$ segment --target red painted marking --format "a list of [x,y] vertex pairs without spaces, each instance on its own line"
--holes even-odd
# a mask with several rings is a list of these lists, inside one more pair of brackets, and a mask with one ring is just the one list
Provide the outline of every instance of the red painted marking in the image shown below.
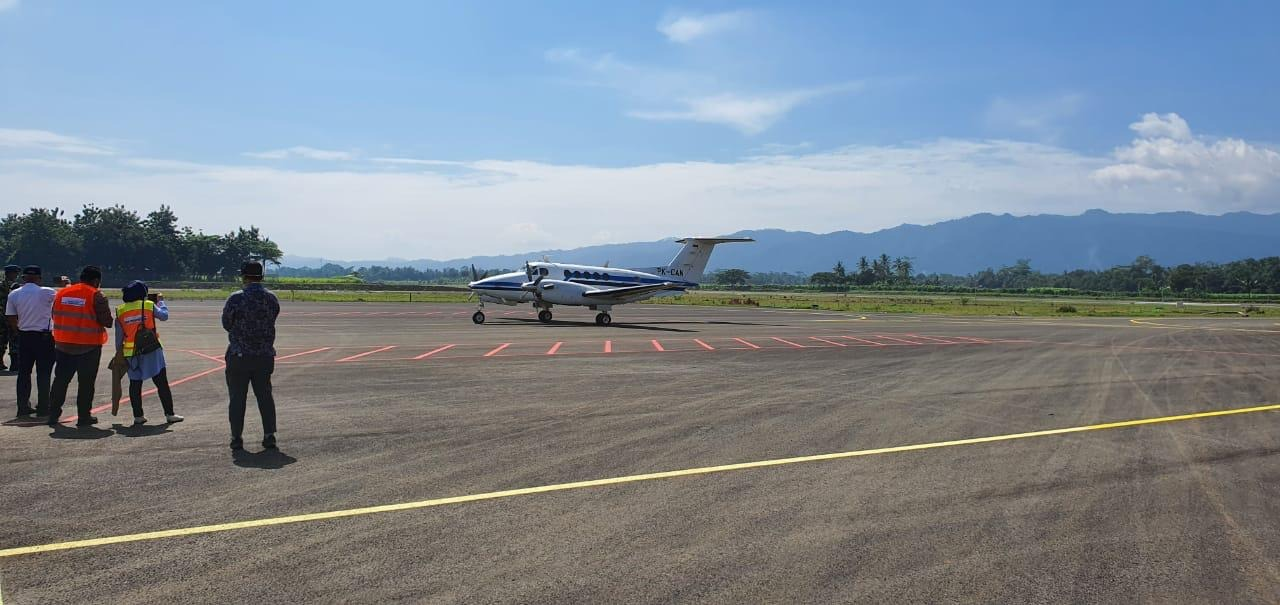
[[702,347],[707,350],[715,350],[715,348],[699,339],[694,339],[694,342],[698,344]]
[[345,362],[352,361],[374,354],[396,348],[396,345],[390,345],[361,353],[337,360],[339,362]]
[[777,337],[769,337],[776,341],[784,343],[793,347],[800,348],[805,348],[807,346],[796,343]]
[[189,350],[187,352],[209,360],[214,361],[220,363],[224,363],[224,358],[220,356],[216,357],[204,354],[197,351]]
[[604,343],[604,353],[612,353],[612,341],[607,339]]
[[561,342],[555,342],[551,347],[546,353],[546,355],[554,355],[561,347],[565,343]]
[[294,358],[310,354],[331,350],[331,347],[324,347],[320,348],[279,357],[278,356],[277,361]]
[[735,338],[733,339],[753,349],[760,349],[761,347],[745,340],[741,338]]
[[812,339],[818,341],[827,343],[836,346],[841,347],[845,347],[849,345],[822,338],[816,337],[809,337]]
[[432,356],[438,353],[448,350],[456,346],[455,344],[448,344],[412,358],[414,360],[419,360],[427,358]]
[[935,337],[913,334],[906,335],[912,338],[923,339],[936,343],[941,344],[961,344],[951,340],[947,340]]
[[910,345],[921,345],[927,343],[923,343],[894,337],[890,336],[882,335],[876,334],[878,335],[873,335],[874,338],[878,338],[897,342]]
[[[219,366],[170,382],[171,388],[197,379],[222,370],[226,367],[220,364]],[[95,414],[110,409],[111,405],[109,402],[90,409],[90,413]],[[79,419],[78,415],[74,414],[60,418],[58,423],[62,423]],[[157,389],[153,388],[142,393],[143,397],[156,394]],[[121,405],[125,404],[124,400]]]
[[663,352],[665,350],[659,342],[659,341],[655,339],[651,341],[652,345],[656,351]]
[[991,344],[991,341],[983,339],[977,338],[968,337],[960,336],[949,337],[952,338],[975,343],[984,344]]
[[495,355],[510,346],[513,343],[503,343],[494,349],[484,354],[484,357],[490,357]]
[[852,340],[864,343],[865,345],[876,346],[888,346],[884,343],[876,342],[852,336],[838,336],[841,338]]

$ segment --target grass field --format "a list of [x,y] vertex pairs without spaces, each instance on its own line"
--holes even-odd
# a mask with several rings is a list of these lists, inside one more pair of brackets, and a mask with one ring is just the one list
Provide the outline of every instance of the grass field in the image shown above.
[[[1051,300],[1047,299],[915,294],[860,294],[812,293],[800,294],[708,292],[693,292],[677,298],[657,299],[653,304],[686,304],[710,306],[729,306],[746,305],[772,308],[815,309],[861,313],[900,313],[956,315],[1142,317],[1199,316],[1210,314],[1230,314],[1234,316],[1247,307],[1240,305],[1208,306],[1186,304],[1179,306],[1176,302],[1154,303],[1104,299],[1083,299]],[[1252,306],[1249,314],[1266,314],[1266,308]]]
[[[789,293],[693,292],[680,297],[656,299],[645,304],[677,304],[707,306],[756,306],[769,308],[812,309],[858,313],[895,313],[986,316],[1057,316],[1148,317],[1225,315],[1238,316],[1241,311],[1248,310],[1249,315],[1280,316],[1280,308],[1263,306],[1229,304],[1210,306],[1189,304],[1140,302],[1122,300],[1073,298],[1064,300],[931,294],[887,294]],[[284,301],[341,302],[459,303],[467,301],[467,294],[460,292],[335,291],[313,290],[291,290],[277,286],[271,289]],[[167,300],[223,300],[234,290],[227,289],[177,290],[164,291]],[[118,298],[118,291],[109,290],[108,297]]]

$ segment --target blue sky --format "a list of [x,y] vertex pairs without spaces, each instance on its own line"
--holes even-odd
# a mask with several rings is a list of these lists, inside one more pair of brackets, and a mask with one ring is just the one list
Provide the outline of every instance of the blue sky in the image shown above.
[[143,210],[169,202],[187,222],[215,231],[254,221],[292,253],[342,258],[445,257],[772,227],[819,231],[877,229],[905,222],[928,223],[978,212],[1073,213],[1097,206],[1118,211],[1196,210],[1201,212],[1280,211],[1280,119],[1278,5],[1274,3],[874,3],[429,3],[417,2],[205,3],[0,0],[0,192],[4,212],[47,204],[120,203]]

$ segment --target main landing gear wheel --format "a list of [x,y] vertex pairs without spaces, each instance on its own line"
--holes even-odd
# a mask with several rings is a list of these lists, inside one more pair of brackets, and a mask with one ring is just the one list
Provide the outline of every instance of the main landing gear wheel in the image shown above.
[[602,326],[607,326],[611,325],[612,320],[610,314],[606,313],[599,313],[595,319],[596,324]]
[[485,314],[481,311],[476,311],[472,316],[472,321],[476,324],[483,324],[485,320]]
[[552,319],[552,315],[551,311],[543,309],[538,314],[538,320],[543,323],[549,323]]

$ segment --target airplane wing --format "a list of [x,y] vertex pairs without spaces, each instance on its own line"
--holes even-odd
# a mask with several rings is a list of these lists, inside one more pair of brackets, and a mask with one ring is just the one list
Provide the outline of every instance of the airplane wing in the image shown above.
[[671,290],[680,290],[685,288],[672,282],[664,282],[657,284],[630,286],[597,290],[583,293],[582,296],[590,299],[597,298],[612,299],[629,297],[652,293],[660,291]]

